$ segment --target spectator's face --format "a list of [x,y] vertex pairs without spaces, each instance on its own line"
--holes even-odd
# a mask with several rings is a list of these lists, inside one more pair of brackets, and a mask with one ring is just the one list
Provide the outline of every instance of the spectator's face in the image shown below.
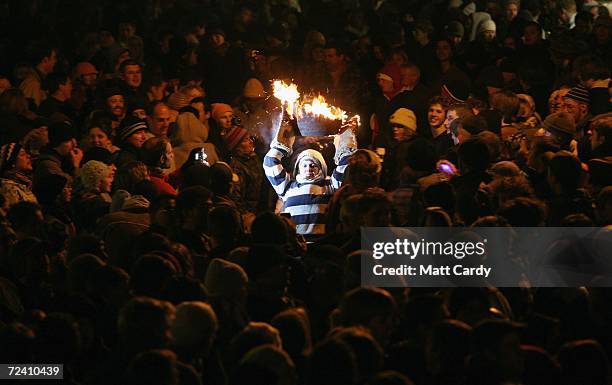
[[128,137],[126,141],[132,145],[137,148],[141,148],[143,144],[146,140],[146,132],[143,130],[139,130],[133,134],[129,137]]
[[254,153],[255,149],[254,141],[252,137],[248,134],[241,142],[237,147],[236,150],[237,154],[243,156],[249,156]]
[[120,37],[124,40],[126,40],[134,35],[135,31],[134,27],[130,24],[124,23],[119,26],[119,33]]
[[299,168],[299,172],[303,175],[304,175],[306,179],[312,180],[316,178],[316,176],[320,173],[321,169],[317,163],[309,159],[302,159],[304,160],[300,161]]
[[85,73],[80,75],[81,82],[87,87],[89,88],[95,86],[96,83],[98,78],[98,73],[96,70],[95,72],[91,72]]
[[171,168],[174,161],[174,153],[172,147],[170,143],[166,143],[166,148],[161,160],[162,168],[167,169]]
[[229,111],[228,111],[221,115],[218,119],[218,123],[220,127],[220,128],[225,129],[223,130],[230,129],[232,126],[233,112]]
[[94,127],[89,130],[89,138],[91,145],[102,148],[109,149],[112,145],[110,138],[107,135],[100,127]]
[[108,193],[111,191],[111,187],[114,179],[114,175],[111,171],[105,178],[100,181],[100,191],[104,193]]
[[142,120],[146,120],[147,118],[147,114],[145,110],[141,108],[140,108],[132,111],[132,115],[137,118]]
[[428,37],[427,33],[418,28],[417,28],[413,30],[413,35],[414,39],[418,42],[426,40]]
[[533,26],[529,26],[525,28],[524,32],[523,41],[525,45],[534,45],[541,41],[541,36],[537,27]]
[[428,121],[431,127],[436,128],[445,123],[445,110],[441,104],[438,103],[430,105],[428,112]]
[[394,91],[394,84],[392,80],[389,80],[381,77],[377,77],[377,84],[380,90],[384,93],[390,93]]
[[564,97],[569,91],[569,89],[560,89],[557,93],[557,95],[553,98],[552,98],[550,106],[550,113],[554,113],[563,111],[564,109]]
[[407,140],[411,137],[413,132],[409,129],[401,125],[397,124],[396,124],[392,126],[392,131],[393,139],[397,141],[402,141]]
[[169,108],[165,105],[161,104],[156,107],[152,119],[151,130],[154,135],[158,137],[167,137],[169,129],[171,122],[171,117]]
[[140,65],[127,65],[124,69],[123,74],[123,78],[125,82],[129,87],[136,88],[140,87],[142,80],[141,69]]
[[417,68],[413,67],[402,67],[401,70],[401,83],[402,87],[410,88],[414,88],[419,80],[419,72]]
[[159,101],[163,100],[165,96],[167,87],[169,82],[163,81],[158,85],[152,85],[149,89],[150,99],[154,100]]
[[59,146],[55,148],[58,153],[62,156],[68,156],[72,150],[76,148],[76,139],[72,139],[67,141],[62,142]]
[[587,105],[579,103],[573,99],[565,98],[563,100],[563,111],[567,112],[573,116],[576,123],[580,122],[586,115],[588,111]]
[[324,48],[317,47],[312,49],[312,57],[314,62],[316,63],[320,63],[324,62],[325,58]]
[[43,68],[43,70],[47,73],[52,73],[57,62],[57,52],[54,50],[52,50],[50,56],[43,58],[42,62]]
[[507,20],[510,21],[511,21],[517,16],[518,12],[518,8],[516,4],[510,3],[509,5],[508,3],[505,9],[505,15]]
[[121,117],[123,116],[125,112],[125,108],[124,97],[121,95],[113,95],[107,99],[107,104],[108,108],[112,115],[116,117]]
[[249,25],[253,22],[254,16],[253,12],[249,9],[244,8],[246,9],[242,9],[239,15],[238,20],[242,25]]
[[491,42],[495,39],[496,35],[496,31],[486,30],[488,31],[483,31],[483,36],[485,41],[490,42]]
[[16,159],[15,168],[19,171],[24,172],[28,172],[32,171],[32,164],[30,155],[27,153],[25,149],[21,148],[18,154]]
[[446,41],[439,41],[436,46],[436,56],[440,62],[451,60],[450,59],[452,54],[452,50],[450,44]]
[[60,84],[59,86],[59,90],[68,100],[71,96],[73,87],[72,85],[72,81],[70,79],[66,79],[68,80],[63,84]]
[[451,124],[458,116],[455,110],[448,110],[446,114],[446,118],[444,122],[444,125],[447,130],[450,130],[450,126]]
[[216,33],[214,33],[211,37],[211,42],[214,48],[215,47],[219,47],[225,43],[225,38],[222,34]]
[[325,60],[325,64],[328,71],[336,71],[343,62],[344,60],[344,55],[338,55],[336,48],[326,48],[324,50]]

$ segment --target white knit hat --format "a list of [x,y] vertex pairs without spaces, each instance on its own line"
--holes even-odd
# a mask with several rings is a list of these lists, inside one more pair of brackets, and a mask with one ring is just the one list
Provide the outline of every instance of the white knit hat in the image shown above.
[[485,31],[496,31],[496,25],[494,21],[492,20],[483,20],[479,25],[478,29],[478,33],[481,33]]
[[416,132],[417,126],[416,117],[413,111],[405,108],[399,108],[393,113],[389,119],[389,123],[392,125],[394,124],[398,124],[405,127],[411,131]]
[[103,180],[111,173],[111,169],[109,166],[102,162],[94,160],[90,160],[81,167],[79,175],[83,186],[87,191],[93,191],[97,189],[99,182]]

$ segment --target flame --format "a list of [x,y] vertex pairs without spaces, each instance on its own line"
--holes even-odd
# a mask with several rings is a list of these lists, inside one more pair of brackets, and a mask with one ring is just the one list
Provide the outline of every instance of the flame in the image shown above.
[[300,100],[301,95],[296,84],[292,83],[288,84],[281,80],[273,80],[273,96],[280,100],[281,104],[286,110],[291,117],[295,117],[295,113],[301,117],[308,115],[318,118],[323,118],[331,120],[337,120],[341,121],[343,125],[346,124],[354,125],[356,123],[355,127],[360,126],[360,119],[359,115],[355,115],[349,118],[347,112],[335,106],[331,105],[326,101],[325,97],[320,94],[308,102]]
[[289,115],[293,117],[297,102],[300,97],[300,93],[298,92],[297,85],[292,83],[287,85],[284,81],[278,80],[273,81],[273,95],[281,101],[282,106],[286,108]]
[[328,104],[323,96],[319,95],[313,99],[311,103],[305,103],[302,107],[305,113],[312,115],[316,117],[323,117],[330,120],[338,120],[345,121],[348,117],[346,112],[339,108]]

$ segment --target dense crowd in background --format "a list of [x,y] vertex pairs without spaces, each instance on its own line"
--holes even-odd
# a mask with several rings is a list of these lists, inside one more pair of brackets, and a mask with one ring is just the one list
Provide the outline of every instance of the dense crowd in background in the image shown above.
[[[370,257],[361,248],[361,226],[524,227],[549,226],[604,227],[612,225],[612,112],[611,105],[612,21],[609,4],[578,0],[447,0],[199,0],[61,1],[25,0],[0,4],[0,363],[64,363],[64,384],[191,384],[452,385],[457,384],[602,385],[611,383],[612,289],[601,287],[532,288],[524,279],[513,288],[360,288],[360,260]],[[270,89],[275,78],[298,84],[301,93],[324,96],[328,102],[362,118],[336,137],[325,119],[297,122],[286,115]],[[529,263],[518,254],[511,260],[519,271]],[[580,264],[580,249],[567,262]]]

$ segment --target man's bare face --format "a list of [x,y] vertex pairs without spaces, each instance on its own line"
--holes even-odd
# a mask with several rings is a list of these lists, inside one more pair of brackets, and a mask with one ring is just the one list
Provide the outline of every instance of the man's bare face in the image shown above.
[[142,81],[142,77],[140,65],[134,64],[136,65],[129,65],[125,66],[123,73],[123,77],[125,82],[129,87],[136,88],[140,87]]

